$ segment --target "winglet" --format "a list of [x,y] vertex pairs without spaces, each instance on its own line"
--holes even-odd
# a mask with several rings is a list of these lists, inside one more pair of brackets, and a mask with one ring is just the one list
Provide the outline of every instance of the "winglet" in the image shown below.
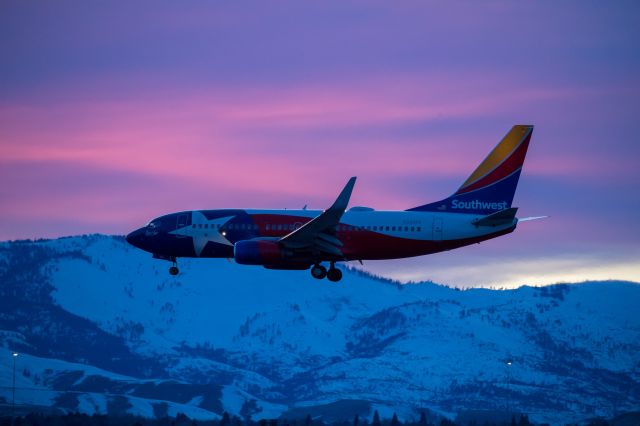
[[328,210],[339,210],[343,211],[347,208],[356,180],[356,176],[351,177],[333,204]]

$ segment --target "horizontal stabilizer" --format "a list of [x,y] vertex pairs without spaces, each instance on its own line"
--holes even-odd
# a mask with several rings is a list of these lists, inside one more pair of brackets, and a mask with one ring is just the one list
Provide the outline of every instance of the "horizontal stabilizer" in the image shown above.
[[511,223],[514,221],[517,210],[517,208],[508,208],[491,214],[475,220],[471,223],[478,227],[483,226],[489,227],[493,227]]
[[518,222],[523,222],[536,220],[548,218],[550,216],[534,216],[536,217],[532,217],[520,218],[519,217]]

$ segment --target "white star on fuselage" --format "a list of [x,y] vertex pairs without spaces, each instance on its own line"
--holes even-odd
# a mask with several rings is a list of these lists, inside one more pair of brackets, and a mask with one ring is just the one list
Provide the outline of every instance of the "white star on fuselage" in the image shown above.
[[192,237],[196,255],[199,256],[208,242],[212,242],[225,245],[234,246],[231,242],[225,238],[218,228],[223,226],[235,216],[229,216],[208,220],[204,214],[199,211],[192,211],[192,224],[169,232],[171,234],[182,236],[188,236]]

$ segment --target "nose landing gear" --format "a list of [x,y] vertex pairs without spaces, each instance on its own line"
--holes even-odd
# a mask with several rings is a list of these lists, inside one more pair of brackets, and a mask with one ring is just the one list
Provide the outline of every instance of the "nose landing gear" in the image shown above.
[[172,258],[173,265],[169,268],[169,271],[170,275],[174,276],[178,275],[179,271],[177,264],[176,258]]
[[335,268],[335,263],[331,261],[330,267],[328,270],[323,266],[319,263],[314,265],[311,269],[311,274],[314,278],[318,279],[322,279],[326,277],[329,281],[333,282],[337,282],[341,280],[342,276],[342,270]]

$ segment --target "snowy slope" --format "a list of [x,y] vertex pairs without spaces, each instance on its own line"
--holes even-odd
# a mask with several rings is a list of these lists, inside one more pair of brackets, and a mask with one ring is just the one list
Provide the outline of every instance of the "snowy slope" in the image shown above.
[[[273,271],[209,259],[181,260],[181,276],[168,276],[167,264],[127,245],[120,237],[87,236],[32,243],[3,243],[0,249],[7,297],[17,299],[13,304],[1,306],[9,315],[0,325],[0,341],[38,356],[44,366],[48,357],[95,365],[133,380],[175,381],[191,387],[191,394],[196,395],[200,386],[218,386],[215,403],[204,404],[214,416],[225,410],[235,414],[275,417],[293,407],[322,405],[340,401],[368,401],[369,406],[408,417],[425,408],[450,414],[467,409],[503,409],[507,406],[530,414],[532,419],[547,420],[588,417],[640,408],[640,286],[632,283],[607,282],[499,291],[482,289],[459,291],[429,283],[399,285],[349,271],[339,285],[310,278],[308,271]],[[47,313],[40,322],[56,324],[42,330],[76,330],[85,350],[61,348],[51,351],[37,321],[20,328],[20,311],[11,316],[12,305],[31,310],[25,300],[37,300]],[[131,403],[131,410],[148,415],[153,403]],[[203,409],[202,398],[169,402]],[[99,357],[97,344],[109,340],[113,353]]]

